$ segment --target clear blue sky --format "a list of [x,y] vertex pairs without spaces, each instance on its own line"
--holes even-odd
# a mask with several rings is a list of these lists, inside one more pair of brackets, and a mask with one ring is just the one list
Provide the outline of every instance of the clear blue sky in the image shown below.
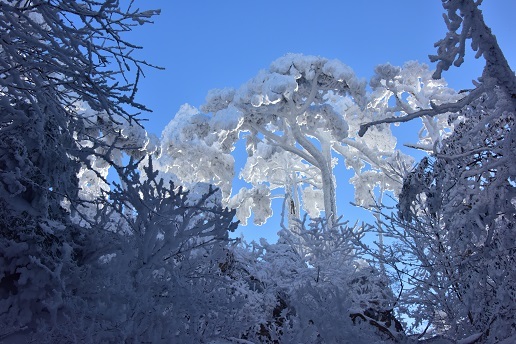
[[[359,77],[369,79],[376,65],[387,62],[398,65],[410,60],[428,63],[428,55],[436,52],[432,45],[444,36],[446,29],[442,17],[443,11],[440,0],[380,0],[358,1],[330,0],[272,0],[250,1],[239,0],[203,1],[198,0],[180,1],[162,0],[136,1],[141,9],[160,8],[162,12],[153,25],[139,27],[128,36],[131,41],[144,47],[139,56],[154,64],[165,67],[165,71],[147,70],[139,88],[138,100],[155,111],[144,115],[149,118],[146,129],[160,136],[162,130],[184,102],[198,107],[203,103],[208,90],[213,88],[238,87],[279,57],[289,52],[315,55],[338,59],[351,67]],[[516,68],[515,25],[516,0],[485,0],[482,6],[486,22],[496,36],[512,68]],[[482,64],[475,60],[470,50],[463,67],[454,69],[443,74],[451,86],[457,89],[471,88],[471,80],[480,76]],[[255,233],[255,228],[244,229],[246,238],[269,236],[279,230],[274,222]],[[397,132],[403,135],[404,125]],[[353,200],[351,194],[345,202]]]

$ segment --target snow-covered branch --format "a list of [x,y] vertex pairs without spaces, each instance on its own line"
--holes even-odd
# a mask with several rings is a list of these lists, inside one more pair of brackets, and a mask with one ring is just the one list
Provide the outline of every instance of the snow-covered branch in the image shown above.
[[358,134],[361,138],[371,126],[387,123],[398,123],[411,121],[411,120],[425,116],[431,117],[450,112],[456,112],[479,97],[484,92],[484,88],[481,86],[471,91],[469,94],[456,102],[437,105],[431,104],[431,109],[424,109],[401,116],[395,117],[391,117],[367,123],[361,125]]
[[430,55],[430,60],[434,62],[438,61],[436,72],[434,74],[434,78],[439,79],[443,70],[447,71],[452,64],[458,67],[463,63],[465,55],[465,47],[467,39],[471,39],[471,46],[473,50],[477,52],[476,58],[483,56],[486,62],[483,74],[484,78],[491,77],[497,79],[497,84],[501,87],[510,95],[514,96],[516,93],[516,77],[514,72],[510,67],[491,30],[486,24],[483,17],[482,12],[479,8],[482,1],[466,0],[447,0],[443,2],[443,7],[448,13],[444,15],[444,19],[449,31],[444,39],[438,41],[435,45],[438,49],[437,55]]

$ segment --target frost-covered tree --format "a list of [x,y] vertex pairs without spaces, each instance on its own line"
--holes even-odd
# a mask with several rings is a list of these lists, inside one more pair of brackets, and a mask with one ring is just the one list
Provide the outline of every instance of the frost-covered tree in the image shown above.
[[204,182],[216,184],[221,189],[223,196],[226,201],[231,193],[231,183],[234,173],[234,158],[229,154],[229,150],[214,141],[214,134],[210,128],[209,117],[199,112],[199,110],[185,103],[162,132],[161,145],[162,153],[156,161],[155,165],[163,177],[178,181],[186,187],[197,182]]
[[[322,201],[328,220],[336,217],[335,183],[333,172],[332,144],[346,137],[348,126],[341,116],[327,102],[326,97],[331,93],[341,95],[350,94],[359,106],[365,106],[365,83],[357,79],[350,68],[335,60],[329,60],[319,57],[290,54],[273,62],[268,70],[263,71],[237,90],[227,89],[210,91],[202,110],[210,115],[196,114],[192,123],[196,123],[196,135],[201,136],[208,147],[213,147],[219,150],[226,156],[233,150],[241,135],[245,135],[247,153],[251,158],[257,151],[259,142],[263,142],[269,146],[278,148],[294,155],[293,159],[301,158],[304,163],[318,168],[321,184],[317,186],[322,192]],[[233,175],[233,167],[231,163],[224,163],[228,175]],[[162,148],[165,155],[169,150],[174,150],[174,146],[167,146]],[[298,173],[295,169],[286,173],[286,177],[290,178],[292,173]],[[211,170],[212,176],[226,172]],[[256,198],[256,192],[250,192],[248,196]],[[267,201],[268,194],[258,197]]]
[[[81,163],[87,165],[91,162],[88,158],[101,145],[107,148],[116,143],[99,141],[99,132],[122,139],[118,125],[125,121],[131,126],[138,126],[135,116],[127,111],[126,105],[145,109],[134,101],[136,83],[131,84],[127,81],[130,65],[134,65],[137,80],[144,62],[132,57],[130,50],[137,47],[123,39],[122,34],[136,25],[148,22],[155,11],[139,12],[131,8],[123,11],[116,0],[102,3],[87,0],[77,2],[32,0],[34,1],[0,1],[0,24],[2,35],[0,42],[0,88],[1,126],[0,139],[2,143],[0,185],[2,197],[9,200],[8,204],[11,211],[46,214],[50,208],[55,209],[63,198],[77,199],[78,188],[76,175]],[[82,103],[92,110],[87,117],[81,110]],[[94,125],[99,127],[96,132],[91,132]],[[91,115],[92,111],[100,115]]]
[[[457,94],[446,86],[445,80],[434,80],[427,66],[413,62],[397,67],[388,64],[377,67],[371,82],[372,93],[366,94],[363,82],[357,79],[349,68],[335,60],[331,61],[318,57],[289,54],[272,63],[268,70],[263,71],[237,90],[227,89],[210,91],[202,112],[190,106],[183,106],[162,135],[163,156],[158,161],[159,169],[173,173],[187,182],[197,178],[220,185],[230,206],[237,209],[237,216],[244,224],[253,211],[255,223],[262,224],[271,214],[271,199],[284,198],[285,217],[293,224],[303,210],[315,219],[330,205],[335,210],[335,178],[333,169],[340,156],[347,167],[355,172],[350,181],[355,189],[355,203],[368,208],[377,202],[375,190],[400,193],[402,176],[413,161],[397,149],[397,142],[388,125],[378,125],[364,134],[359,131],[363,123],[387,118],[395,113],[412,113],[420,109],[458,98]],[[452,126],[446,122],[447,113],[437,118],[424,118],[419,142],[411,144],[421,149],[429,150],[451,131]],[[251,185],[240,190],[231,198],[231,180],[234,176],[234,158],[231,154],[240,139],[245,139],[248,157],[239,177]]]
[[464,117],[464,122],[456,127],[454,133],[443,142],[443,146],[435,157],[423,160],[407,178],[400,198],[398,223],[410,234],[411,240],[417,240],[417,259],[430,268],[423,269],[426,282],[439,286],[435,296],[438,300],[433,306],[440,304],[441,321],[446,325],[446,332],[455,337],[461,337],[474,332],[482,333],[485,340],[499,340],[515,334],[516,322],[513,315],[515,311],[516,272],[514,268],[514,250],[516,211],[513,163],[515,147],[513,135],[515,118],[511,100],[497,88],[491,94],[487,93],[460,111],[459,115]]
[[[98,240],[110,241],[109,235],[94,228],[85,228],[71,221],[68,210],[76,210],[92,200],[85,196],[81,186],[89,186],[94,183],[81,184],[81,180],[103,177],[101,168],[95,165],[95,156],[100,154],[111,160],[116,149],[141,150],[144,145],[129,132],[140,132],[136,136],[142,137],[136,118],[130,111],[146,109],[135,102],[136,82],[145,63],[133,57],[131,51],[138,47],[124,40],[123,33],[131,30],[133,26],[149,22],[155,11],[141,12],[130,7],[122,9],[118,1],[13,1],[5,0],[0,2],[0,240],[2,248],[0,253],[1,339],[10,338],[24,332],[33,332],[49,326],[54,329],[57,322],[61,321],[63,305],[75,298],[73,291],[80,281],[77,277],[83,269],[82,253],[94,251]],[[127,80],[131,77],[130,69],[136,70],[134,84]]]
[[[427,65],[411,61],[401,67],[385,64],[375,67],[375,73],[370,82],[373,92],[371,96],[371,101],[383,114],[383,118],[394,115],[403,116],[412,114],[422,109],[429,109],[433,106],[455,101],[462,97],[449,87],[443,78],[434,78],[432,72]],[[442,139],[448,136],[453,129],[453,124],[448,121],[448,113],[443,113],[437,116],[421,116],[422,127],[418,133],[418,142],[403,143],[408,146],[432,153]],[[358,136],[365,137],[364,132],[358,130]],[[377,116],[376,121],[382,121],[382,116]],[[371,123],[370,118],[366,123]]]
[[233,231],[237,224],[232,222],[235,213],[221,207],[221,192],[206,185],[199,185],[187,192],[157,178],[158,172],[153,170],[151,158],[143,171],[145,178],[141,178],[134,163],[119,171],[124,187],[119,186],[108,194],[112,204],[103,208],[94,226],[109,225],[109,220],[118,219],[116,230],[118,240],[108,243],[102,251],[103,257],[93,262],[93,273],[99,274],[84,286],[83,296],[90,310],[82,315],[86,318],[96,316],[98,321],[83,328],[83,336],[90,337],[91,342],[108,341],[121,342],[125,341],[162,343],[177,342],[193,343],[217,337],[220,332],[227,333],[237,332],[240,327],[235,318],[244,301],[237,293],[231,295],[231,284],[221,276],[219,266],[224,260],[229,231]]
[[425,159],[405,178],[397,213],[391,217],[389,232],[399,241],[388,252],[387,260],[407,283],[400,302],[416,321],[416,325],[427,324],[427,334],[439,334],[453,339],[488,343],[514,340],[516,331],[515,308],[516,272],[514,268],[514,252],[516,209],[514,158],[515,147],[514,128],[516,105],[516,78],[490,30],[485,24],[479,7],[481,1],[451,1],[442,1],[446,11],[445,20],[449,30],[445,39],[437,42],[438,54],[430,57],[439,63],[434,77],[438,77],[453,64],[460,67],[464,59],[467,41],[471,39],[471,48],[487,61],[482,76],[469,93],[456,101],[434,104],[429,108],[378,122],[383,123],[409,120],[420,116],[435,117],[447,112],[452,112],[448,123],[454,123],[454,131],[435,148],[432,156]]
[[[263,223],[272,215],[271,200],[275,197],[284,198],[282,219],[288,218],[288,229],[283,231],[283,239],[290,239],[285,244],[303,257],[301,261],[317,269],[328,270],[330,261],[319,257],[331,257],[334,266],[351,263],[352,250],[350,233],[335,232],[328,226],[319,227],[327,234],[303,230],[298,226],[302,208],[315,220],[326,207],[323,175],[315,157],[327,159],[332,181],[330,194],[335,195],[333,168],[339,155],[355,175],[350,181],[355,186],[355,203],[368,208],[381,201],[382,192],[393,191],[397,195],[401,189],[403,175],[413,160],[395,149],[397,142],[388,125],[377,126],[360,138],[360,124],[401,111],[416,112],[418,107],[430,107],[431,100],[437,103],[457,97],[442,80],[434,81],[428,67],[412,62],[400,68],[388,65],[378,67],[371,83],[373,91],[370,95],[360,94],[366,105],[361,107],[354,96],[317,85],[316,79],[306,81],[307,69],[312,68],[317,76],[317,63],[329,63],[325,59],[299,55],[288,55],[272,64],[269,70],[261,73],[238,90],[215,90],[208,95],[207,103],[202,109],[206,114],[190,106],[184,106],[163,132],[162,141],[163,156],[159,160],[160,170],[175,173],[183,182],[191,183],[197,178],[221,185],[230,206],[237,210],[237,215],[244,223],[253,211],[255,223]],[[231,186],[234,170],[234,159],[231,154],[240,137],[245,136],[248,158],[239,176],[251,184],[252,188],[243,188],[230,199]],[[432,149],[450,127],[441,117],[436,123],[430,117],[424,124],[428,129],[421,131],[419,146]],[[362,307],[354,313],[359,319],[366,319],[366,311],[369,315],[393,317],[389,307]],[[300,96],[304,108],[294,111],[290,100]],[[363,279],[362,284],[374,284],[379,276],[369,276]],[[347,130],[339,138],[331,129],[331,125]],[[324,110],[334,115],[325,117],[317,112]],[[275,89],[288,81],[294,86]],[[284,194],[273,194],[276,189],[284,189]],[[376,299],[383,294],[370,290]],[[278,67],[291,63],[290,70]],[[299,76],[291,73],[296,68],[300,69]],[[296,283],[308,283],[305,276]],[[316,100],[307,106],[309,96]],[[278,295],[274,294],[267,299],[277,300]],[[275,320],[271,319],[265,323],[274,324]],[[307,145],[306,150],[298,140]],[[301,133],[306,140],[299,139]],[[379,188],[379,196],[374,191]]]
[[[175,188],[173,184],[157,180],[151,162],[142,172],[147,176],[141,179],[134,162],[118,171],[126,187],[119,185],[107,195],[109,199],[89,221],[87,230],[72,222],[66,224],[47,221],[32,229],[27,223],[9,238],[4,238],[0,241],[3,251],[2,303],[7,311],[1,313],[2,328],[1,339],[10,342],[27,342],[35,338],[42,342],[96,343],[101,342],[146,342],[161,343],[177,342],[192,343],[219,337],[221,333],[238,335],[251,325],[240,318],[244,302],[243,289],[239,281],[229,281],[223,277],[220,266],[225,262],[229,231],[233,231],[237,224],[231,221],[235,212],[222,208],[220,192],[204,184],[187,192]],[[25,241],[20,242],[14,234]]]
[[[428,66],[412,61],[406,63],[401,67],[386,64],[377,66],[374,74],[370,81],[372,92],[367,95],[367,107],[363,110],[353,106],[348,97],[330,98],[339,113],[342,113],[349,126],[349,132],[348,137],[342,140],[339,145],[334,145],[334,149],[343,156],[346,166],[354,171],[354,176],[349,180],[355,190],[355,203],[366,208],[373,207],[384,192],[391,191],[396,196],[401,190],[402,178],[411,165],[414,159],[397,149],[398,139],[393,135],[390,127],[384,124],[376,126],[363,133],[360,130],[363,124],[388,118],[394,114],[411,113],[421,108],[429,108],[432,104],[457,99],[456,93],[448,87],[444,79],[434,80]],[[447,121],[448,114],[443,114],[439,119],[423,118],[418,143],[403,143],[406,145],[429,151],[444,137],[449,134],[452,128]],[[379,191],[376,195],[375,188]]]
[[390,342],[403,338],[403,331],[392,315],[391,311],[394,298],[390,291],[378,276],[378,272],[370,268],[367,263],[357,260],[352,247],[350,237],[358,228],[352,228],[340,223],[331,229],[326,228],[326,219],[297,223],[300,227],[297,231],[310,245],[299,246],[296,241],[298,237],[292,235],[292,230],[286,228],[280,232],[280,238],[276,244],[270,244],[264,239],[247,247],[237,247],[232,252],[232,258],[226,271],[233,277],[237,276],[251,285],[253,291],[248,298],[253,300],[254,307],[248,311],[259,321],[245,333],[243,338],[252,342],[277,343],[309,343],[320,342],[365,343],[374,340],[378,342]]

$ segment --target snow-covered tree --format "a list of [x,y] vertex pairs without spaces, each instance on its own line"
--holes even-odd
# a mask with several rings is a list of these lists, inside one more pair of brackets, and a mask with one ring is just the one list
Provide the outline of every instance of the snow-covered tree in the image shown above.
[[151,158],[148,166],[144,167],[145,178],[141,178],[134,163],[119,171],[125,187],[119,186],[108,194],[113,203],[103,209],[98,226],[113,218],[112,213],[118,214],[118,240],[110,243],[103,252],[104,258],[96,261],[95,268],[102,278],[94,278],[84,294],[93,314],[84,315],[104,314],[93,327],[97,330],[94,342],[102,341],[171,342],[197,342],[215,336],[221,332],[231,333],[240,326],[235,322],[227,322],[230,318],[235,316],[243,301],[236,295],[230,298],[231,285],[220,275],[219,265],[225,257],[225,247],[228,241],[228,232],[234,230],[236,223],[231,222],[235,212],[222,208],[220,191],[205,185],[199,185],[187,192],[157,178],[158,172],[153,170]]
[[[382,112],[383,116],[378,116],[374,121],[379,121],[393,115],[403,116],[412,114],[422,109],[429,109],[433,106],[456,101],[461,98],[460,94],[448,87],[446,81],[441,78],[433,78],[433,73],[426,64],[421,64],[411,60],[400,67],[387,64],[380,65],[375,68],[375,73],[370,82],[373,92],[371,100],[375,105]],[[432,153],[442,139],[448,136],[453,129],[453,124],[448,121],[448,113],[443,113],[437,116],[421,116],[422,127],[418,133],[418,142],[406,142],[405,145]],[[369,119],[366,123],[370,124],[374,122]],[[365,136],[360,132],[358,136],[367,137]]]
[[[364,137],[358,136],[359,125],[366,121],[384,117],[392,110],[387,107],[388,99],[393,93],[377,92],[370,96],[365,93],[363,81],[358,80],[349,68],[337,61],[300,55],[288,55],[272,63],[268,71],[263,72],[236,91],[226,90],[214,90],[209,94],[203,110],[213,112],[213,121],[218,122],[236,110],[242,121],[237,130],[246,134],[246,146],[249,157],[240,177],[253,185],[272,190],[280,187],[285,189],[285,202],[290,214],[295,213],[298,220],[300,205],[315,219],[330,204],[335,203],[335,177],[332,172],[340,154],[348,168],[354,169],[356,176],[350,181],[354,184],[357,203],[374,203],[368,201],[376,184],[381,184],[384,190],[398,191],[401,186],[401,175],[405,167],[410,164],[410,159],[396,150],[396,141],[388,127],[377,128]],[[418,73],[423,67],[413,62],[402,71],[413,78],[405,84],[418,82]],[[282,97],[276,87],[280,86],[285,75],[295,76],[295,88],[293,92],[288,86],[282,86],[285,90]],[[319,161],[323,157],[334,182],[325,184]],[[333,75],[335,85],[344,89],[331,88],[323,84],[333,70],[338,71],[344,76]],[[311,80],[311,74],[318,75],[317,63],[321,65],[321,81]],[[232,202],[237,209],[242,204],[239,197]],[[253,99],[264,99],[253,105]],[[297,126],[301,130],[302,136],[297,133]],[[317,100],[309,104],[310,97]],[[249,204],[261,209],[258,204]],[[243,189],[239,194],[249,192]],[[377,77],[379,86],[381,77]],[[435,94],[428,94],[429,99]]]
[[234,175],[234,159],[227,148],[215,141],[214,134],[210,128],[209,117],[199,112],[199,110],[185,103],[162,132],[161,145],[162,154],[156,161],[156,168],[162,172],[161,176],[180,182],[183,186],[187,187],[197,182],[205,182],[215,184],[220,188],[226,203],[231,193],[231,182]]
[[[163,156],[158,160],[159,169],[172,172],[187,183],[196,178],[219,185],[223,190],[228,205],[236,209],[238,217],[244,224],[253,211],[255,223],[263,224],[271,214],[271,199],[283,197],[286,216],[291,224],[299,219],[301,209],[315,218],[329,206],[336,210],[336,184],[333,169],[340,156],[348,168],[356,172],[350,181],[355,189],[355,203],[368,208],[377,202],[375,190],[399,193],[403,176],[413,160],[396,149],[397,141],[387,124],[377,125],[364,134],[360,130],[362,124],[385,119],[396,113],[413,113],[422,108],[460,98],[457,94],[446,86],[445,80],[434,80],[427,66],[412,61],[399,68],[388,64],[378,66],[371,81],[372,93],[366,94],[363,81],[358,80],[350,69],[336,60],[330,61],[319,57],[289,54],[273,62],[270,67],[236,90],[231,89],[211,90],[202,109],[204,113],[188,105],[183,106],[164,132],[162,138]],[[452,127],[446,120],[448,113],[436,118],[424,118],[419,142],[411,144],[421,149],[429,150],[451,131]],[[234,158],[231,154],[240,139],[245,139],[248,157],[239,177],[251,185],[240,190],[231,198],[231,180],[234,176]]]
[[[289,54],[272,63],[269,69],[260,73],[237,90],[227,89],[210,91],[202,110],[212,115],[195,115],[193,122],[197,123],[196,135],[204,136],[204,142],[210,147],[214,147],[226,155],[232,151],[242,134],[246,136],[246,148],[250,158],[256,153],[260,142],[272,147],[278,148],[293,155],[293,159],[302,159],[304,163],[315,167],[319,170],[320,182],[317,186],[322,192],[324,208],[328,220],[336,217],[335,183],[333,172],[332,144],[341,140],[347,136],[348,125],[326,100],[329,93],[343,95],[350,94],[359,106],[365,106],[365,83],[357,79],[351,69],[338,61],[317,57]],[[232,164],[224,164],[228,175],[233,175]],[[292,173],[298,173],[295,168],[285,172],[285,178],[291,178]],[[212,178],[224,172],[211,169]],[[236,202],[248,207],[247,203],[242,200]],[[256,192],[247,192],[253,199]],[[163,147],[164,154],[170,148]],[[208,127],[211,132],[204,132]],[[215,179],[215,183],[223,183]],[[206,170],[198,173],[208,173]],[[293,184],[292,189],[298,186]]]
[[[193,343],[332,343],[411,342],[395,316],[414,322],[408,333],[459,344],[509,342],[516,338],[516,231],[516,195],[515,142],[516,78],[479,12],[480,0],[443,0],[449,32],[437,45],[437,70],[433,75],[427,66],[411,61],[400,67],[387,64],[378,66],[370,83],[371,93],[349,68],[336,60],[293,54],[283,56],[238,89],[212,90],[200,110],[185,104],[163,132],[161,141],[145,132],[133,111],[146,109],[135,101],[138,80],[146,63],[131,56],[134,45],[124,40],[123,33],[149,21],[158,12],[133,10],[133,1],[122,11],[119,1],[0,0],[0,341],[9,343],[34,341],[84,343],[112,342]],[[334,167],[340,160],[354,172],[355,204],[373,210],[388,190],[401,197],[395,214],[376,212],[377,224],[392,237],[388,246],[362,254],[364,227],[339,222]],[[253,214],[256,223],[264,223],[272,214],[272,199],[283,198],[283,219],[278,243],[231,244],[227,233],[235,229],[234,214],[244,222]],[[463,62],[467,40],[487,65],[473,90],[457,94],[440,78],[443,70]],[[397,150],[397,141],[388,125],[417,118],[423,122],[418,140],[407,145],[431,153],[407,174],[411,159]],[[251,186],[232,192],[235,173],[234,151],[240,140],[245,140],[247,156],[239,176]],[[388,286],[387,273],[393,273],[400,283],[398,299]],[[109,169],[116,171],[120,181],[109,185],[106,178]],[[379,271],[365,260],[372,257],[384,264]],[[132,158],[127,166],[122,165],[124,153]]]
[[241,321],[240,312],[244,303],[240,281],[232,281],[223,277],[221,268],[226,256],[229,231],[233,231],[237,224],[231,221],[235,213],[221,207],[221,193],[207,185],[200,185],[187,192],[156,179],[158,172],[154,171],[151,163],[143,170],[147,177],[142,179],[136,169],[137,164],[132,162],[125,168],[119,168],[119,174],[126,187],[118,186],[107,195],[109,199],[89,222],[87,230],[72,222],[47,221],[38,225],[18,220],[20,227],[12,230],[9,238],[1,238],[2,261],[1,301],[6,311],[1,313],[2,328],[1,337],[9,342],[26,341],[41,337],[40,342],[68,342],[87,343],[132,341],[160,343],[175,342],[193,343],[217,337],[222,333],[238,335],[253,324]]
[[450,137],[443,141],[443,147],[434,158],[423,160],[415,171],[406,179],[399,206],[400,212],[398,220],[407,233],[418,240],[418,260],[432,266],[424,270],[427,283],[439,285],[438,295],[440,311],[446,317],[442,320],[453,337],[461,337],[476,331],[483,334],[486,340],[502,339],[514,334],[516,325],[515,310],[516,271],[514,267],[514,249],[516,213],[516,190],[513,182],[516,177],[513,168],[515,146],[513,137],[515,114],[506,107],[511,101],[503,92],[496,90],[490,95],[498,97],[494,101],[486,94],[461,110],[460,115],[464,117],[465,122],[458,126]]
[[[63,316],[62,308],[79,299],[73,292],[80,284],[79,276],[84,268],[84,253],[95,251],[99,241],[111,242],[111,235],[96,228],[86,228],[71,221],[69,210],[76,210],[92,201],[80,188],[92,183],[80,181],[103,177],[103,168],[94,164],[95,157],[100,154],[111,160],[116,149],[141,150],[143,146],[128,133],[138,127],[137,118],[130,111],[146,109],[135,101],[136,84],[142,67],[148,63],[133,58],[130,49],[138,48],[123,38],[123,34],[134,26],[149,22],[155,11],[141,12],[130,7],[122,9],[118,1],[12,1],[0,1],[0,140],[0,240],[2,248],[0,254],[0,319],[0,338],[12,340],[20,333],[34,332],[47,328],[56,329]],[[134,84],[128,81],[133,67],[136,72]]]
[[297,245],[298,236],[293,236],[290,228],[284,228],[277,243],[271,244],[264,239],[249,246],[237,247],[232,251],[233,257],[226,270],[233,277],[237,276],[253,287],[252,300],[255,307],[249,311],[259,322],[245,334],[244,338],[253,342],[276,343],[291,342],[302,343],[325,342],[359,343],[374,340],[381,342],[396,341],[403,336],[403,331],[392,315],[393,296],[376,271],[363,261],[357,260],[349,237],[359,228],[350,228],[345,224],[340,223],[331,229],[326,228],[326,219],[306,221],[306,216],[304,222],[297,223],[300,228],[296,230],[308,245]]
[[[419,117],[436,117],[450,111],[449,125],[454,124],[454,131],[436,146],[431,157],[426,158],[405,178],[397,213],[392,215],[388,230],[397,241],[385,258],[399,274],[405,286],[400,302],[418,325],[425,324],[429,327],[426,335],[437,334],[458,340],[489,343],[514,340],[516,331],[515,307],[516,273],[514,262],[514,250],[516,213],[515,172],[514,168],[515,150],[514,128],[516,107],[516,76],[508,65],[493,35],[484,22],[479,6],[482,1],[462,1],[451,0],[442,2],[446,12],[445,20],[449,31],[446,38],[437,43],[438,54],[430,58],[438,63],[435,78],[452,65],[460,66],[464,59],[467,40],[471,40],[471,48],[487,61],[482,76],[468,94],[455,101],[432,104],[430,108],[376,122],[379,123],[404,121]],[[362,133],[374,122],[363,127]]]
[[[126,104],[141,110],[145,108],[135,102],[136,82],[131,84],[126,80],[115,80],[120,76],[127,77],[131,63],[137,71],[136,80],[145,62],[134,59],[128,49],[136,47],[122,38],[123,32],[131,29],[134,25],[147,23],[156,12],[152,11],[142,12],[129,8],[124,12],[117,1],[102,3],[87,0],[78,2],[33,0],[29,1],[0,1],[0,25],[3,38],[0,42],[0,82],[1,130],[0,134],[2,167],[0,189],[3,197],[8,198],[11,210],[45,213],[65,198],[77,200],[78,187],[76,175],[81,163],[88,166],[88,158],[100,146],[109,147],[118,143],[99,140],[99,129],[103,136],[113,133],[117,138],[124,138],[117,125],[124,121],[131,126],[138,126],[135,116],[127,111]],[[85,104],[99,116],[82,116],[81,104]],[[94,134],[91,129],[94,125],[100,126]]]

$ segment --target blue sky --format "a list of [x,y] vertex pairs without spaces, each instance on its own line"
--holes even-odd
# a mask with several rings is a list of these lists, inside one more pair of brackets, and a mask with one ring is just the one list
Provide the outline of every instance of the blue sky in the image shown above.
[[[340,0],[266,0],[256,1],[234,0],[208,1],[193,0],[185,1],[155,0],[135,2],[143,9],[160,8],[162,12],[153,25],[138,27],[127,38],[145,48],[137,54],[149,62],[167,68],[163,71],[148,70],[140,85],[138,99],[155,112],[143,116],[150,119],[146,125],[147,130],[160,136],[162,130],[183,103],[200,106],[211,88],[238,87],[279,57],[291,52],[322,56],[340,60],[351,67],[359,77],[369,79],[376,65],[387,62],[398,65],[410,60],[429,63],[428,55],[436,52],[432,45],[445,35],[446,29],[442,17],[443,9],[439,0],[391,0],[350,1]],[[512,68],[516,66],[516,48],[514,43],[516,4],[515,0],[485,0],[482,6],[486,22],[496,36]],[[480,76],[482,63],[474,60],[474,54],[470,51],[463,66],[444,73],[444,77],[454,89],[471,88],[471,80]],[[246,238],[268,237],[278,230],[277,226],[264,225],[270,228],[244,228]],[[408,125],[403,125],[396,131],[402,136],[415,130]],[[351,195],[345,202],[353,200]]]

